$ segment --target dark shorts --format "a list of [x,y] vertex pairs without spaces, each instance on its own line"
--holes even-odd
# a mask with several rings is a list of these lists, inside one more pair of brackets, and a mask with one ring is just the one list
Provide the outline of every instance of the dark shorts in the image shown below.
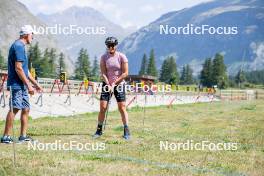
[[30,107],[28,91],[27,89],[13,89],[12,92],[12,101],[11,99],[13,107],[13,108],[21,110],[22,109],[30,109]]
[[[116,99],[117,102],[125,102],[126,100],[125,84],[123,84],[116,86],[114,89],[114,95]],[[103,101],[109,101],[111,94],[111,92],[109,90],[109,86],[108,86],[103,82],[102,86],[102,90],[100,100]]]

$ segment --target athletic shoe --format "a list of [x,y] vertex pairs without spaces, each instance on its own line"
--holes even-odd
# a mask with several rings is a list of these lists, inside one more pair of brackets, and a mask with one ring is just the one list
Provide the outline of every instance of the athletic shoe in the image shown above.
[[124,127],[124,133],[123,137],[125,140],[129,140],[130,138],[130,132],[128,127]]
[[97,129],[94,135],[93,134],[93,138],[96,138],[94,139],[101,137],[102,135],[102,125],[98,125],[97,128]]
[[11,136],[3,136],[1,139],[1,143],[9,144],[13,143],[13,138],[12,140]]
[[30,142],[35,141],[29,136],[20,136],[18,140],[20,141],[18,142]]

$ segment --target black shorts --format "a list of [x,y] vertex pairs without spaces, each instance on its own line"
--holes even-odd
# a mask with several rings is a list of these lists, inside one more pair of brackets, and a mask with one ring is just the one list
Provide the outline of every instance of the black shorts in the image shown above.
[[[118,103],[119,102],[125,102],[126,100],[125,84],[123,84],[115,86],[114,91],[114,95]],[[111,94],[111,92],[109,90],[109,86],[105,85],[107,84],[103,82],[102,86],[102,90],[100,98],[100,100],[105,101],[109,101]]]

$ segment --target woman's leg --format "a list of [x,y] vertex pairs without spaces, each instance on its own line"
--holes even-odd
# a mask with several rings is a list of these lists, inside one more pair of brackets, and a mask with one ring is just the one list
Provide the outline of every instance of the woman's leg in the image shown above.
[[126,108],[126,102],[124,101],[116,103],[118,104],[118,108],[122,118],[122,120],[124,127],[124,133],[123,138],[127,139],[126,140],[130,139],[130,133],[128,125],[128,114]]
[[98,124],[102,125],[104,121],[105,115],[107,108],[107,101],[101,100],[100,103],[100,111],[98,115]]
[[126,108],[126,102],[119,102],[117,103],[118,105],[118,109],[121,115],[123,124],[124,126],[127,125],[128,127],[128,114]]
[[102,135],[103,123],[105,118],[105,114],[107,109],[107,101],[103,100],[101,100],[100,103],[100,111],[98,115],[98,122],[97,129],[93,137],[96,138],[100,137]]

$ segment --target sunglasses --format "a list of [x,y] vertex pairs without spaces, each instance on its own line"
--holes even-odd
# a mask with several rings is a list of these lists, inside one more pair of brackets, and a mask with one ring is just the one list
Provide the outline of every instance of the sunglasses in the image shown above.
[[114,43],[113,45],[107,45],[107,48],[112,48],[110,47],[114,48],[115,47]]

